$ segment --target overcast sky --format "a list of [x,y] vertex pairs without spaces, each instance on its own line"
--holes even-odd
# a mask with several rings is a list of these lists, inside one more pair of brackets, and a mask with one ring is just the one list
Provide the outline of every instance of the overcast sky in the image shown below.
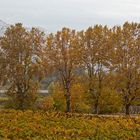
[[28,27],[35,26],[39,26],[47,29],[49,32],[53,32],[60,29],[65,26],[66,27],[68,27],[80,30],[96,24],[100,24],[115,25],[121,24],[126,21],[129,21],[140,22],[140,0],[0,0],[0,19],[10,24],[12,24],[17,22],[21,22],[26,26],[30,26]]

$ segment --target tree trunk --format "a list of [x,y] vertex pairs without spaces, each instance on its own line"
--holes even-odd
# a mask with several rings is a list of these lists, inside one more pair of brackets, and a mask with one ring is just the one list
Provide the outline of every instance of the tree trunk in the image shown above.
[[22,95],[21,97],[16,100],[19,100],[18,110],[19,109],[23,110],[24,108],[24,97]]
[[99,112],[99,105],[97,100],[94,106],[94,114],[98,114]]
[[18,109],[19,109],[23,110],[24,108],[24,95],[23,97],[24,93],[23,94],[22,89],[20,85],[20,83],[18,83],[17,86],[18,92],[17,90],[17,95]]
[[71,98],[69,89],[68,88],[65,95],[66,97],[66,112],[71,112]]
[[24,101],[22,101],[19,106],[19,109],[23,110],[24,109],[23,102]]
[[126,104],[125,107],[125,113],[126,115],[130,115],[130,104]]

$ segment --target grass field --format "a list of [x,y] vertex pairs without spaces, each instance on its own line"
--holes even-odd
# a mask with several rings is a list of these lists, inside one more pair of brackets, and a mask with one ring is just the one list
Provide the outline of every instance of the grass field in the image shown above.
[[25,111],[7,110],[0,110],[0,140],[19,140],[17,139],[24,140],[64,140],[62,139],[69,140],[140,140],[140,116],[131,118],[132,117],[115,117],[91,116],[80,114],[73,114],[67,113],[69,114],[54,112],[44,112],[36,111],[34,112],[29,110]]

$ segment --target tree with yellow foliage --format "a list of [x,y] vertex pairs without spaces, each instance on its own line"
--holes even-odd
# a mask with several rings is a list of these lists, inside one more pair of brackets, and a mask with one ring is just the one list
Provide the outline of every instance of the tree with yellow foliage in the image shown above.
[[108,44],[109,40],[110,40],[111,30],[106,26],[96,25],[96,26],[88,28],[86,31],[81,33],[80,35],[82,43],[80,44],[83,49],[82,48],[81,55],[82,55],[81,59],[85,68],[87,72],[87,76],[89,85],[88,91],[89,95],[93,100],[94,108],[94,113],[97,114],[98,114],[99,110],[99,99],[102,93],[102,91],[104,84],[104,80],[109,70],[110,61],[109,57],[109,53],[110,47]]
[[16,105],[16,108],[21,109],[23,109],[29,106],[34,102],[36,98],[36,94],[39,86],[38,80],[41,76],[39,75],[42,70],[40,63],[41,63],[41,55],[42,45],[44,42],[44,33],[43,33],[37,29],[33,28],[29,31],[26,30],[22,25],[23,24],[18,23],[18,24],[10,26],[6,31],[4,35],[1,39],[0,46],[1,44],[1,49],[4,56],[4,64],[6,64],[4,69],[7,82],[7,93],[12,99]]
[[113,28],[113,42],[112,44],[114,48],[114,55],[113,53],[112,59],[114,59],[114,65],[113,63],[114,69],[114,73],[116,73],[116,85],[118,93],[120,93],[122,97],[124,106],[125,106],[125,112],[128,116],[130,112],[129,107],[134,103],[134,101],[140,97],[140,42],[140,24],[134,23],[130,23],[126,22],[123,26],[124,27],[120,27],[118,26]]
[[47,41],[47,45],[45,49],[46,59],[47,64],[49,64],[55,72],[57,72],[62,85],[63,85],[64,94],[66,101],[66,112],[70,112],[71,110],[71,89],[72,83],[74,79],[76,69],[78,65],[77,56],[78,58],[78,52],[77,39],[76,32],[67,28],[63,28],[62,31],[58,31],[55,35],[51,34],[48,36]]

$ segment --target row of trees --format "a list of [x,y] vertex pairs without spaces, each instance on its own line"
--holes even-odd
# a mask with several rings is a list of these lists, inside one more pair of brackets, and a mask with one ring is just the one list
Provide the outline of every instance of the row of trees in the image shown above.
[[[116,92],[121,98],[127,114],[129,114],[129,109],[132,104],[140,99],[140,29],[140,24],[136,23],[130,23],[126,22],[123,26],[116,26],[112,28],[108,28],[107,26],[98,25],[91,27],[84,31],[77,31],[65,28],[55,34],[46,35],[42,32],[35,28],[29,31],[24,28],[21,24],[17,24],[8,28],[4,36],[0,38],[0,73],[1,83],[7,85],[8,95],[18,102],[20,108],[22,109],[33,102],[36,98],[35,94],[37,93],[41,79],[53,73],[57,73],[60,82],[62,86],[66,103],[66,112],[71,112],[71,88],[75,83],[78,74],[84,76],[86,83],[86,87],[84,92],[92,102],[92,105],[94,109],[94,113],[98,114],[99,112],[100,99],[106,87]],[[79,73],[79,69],[83,71],[83,73]]]

